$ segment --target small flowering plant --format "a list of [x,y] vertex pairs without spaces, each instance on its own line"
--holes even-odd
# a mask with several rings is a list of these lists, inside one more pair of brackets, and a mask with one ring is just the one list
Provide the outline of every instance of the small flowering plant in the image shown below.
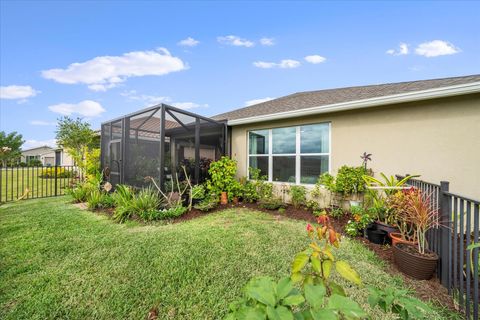
[[341,286],[333,282],[329,277],[334,269],[340,276],[357,285],[362,285],[359,274],[350,266],[348,262],[341,260],[336,260],[334,254],[333,249],[339,247],[341,238],[339,233],[335,231],[331,224],[330,219],[327,215],[322,215],[317,218],[318,226],[314,226],[307,224],[306,230],[311,242],[308,248],[295,256],[292,266],[291,278],[294,282],[313,285],[322,284],[326,289],[327,294],[338,294],[345,297],[345,292]]

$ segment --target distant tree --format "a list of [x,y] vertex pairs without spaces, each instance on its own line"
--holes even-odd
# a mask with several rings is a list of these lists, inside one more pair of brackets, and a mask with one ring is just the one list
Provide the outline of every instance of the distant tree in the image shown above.
[[89,123],[85,122],[80,118],[73,119],[66,116],[58,119],[56,135],[57,144],[66,150],[80,167],[85,168],[86,164],[86,155],[89,149],[98,147],[96,136]]
[[2,166],[6,166],[8,162],[17,159],[21,154],[21,147],[24,143],[23,136],[14,131],[8,134],[7,135],[4,131],[0,131],[0,159]]

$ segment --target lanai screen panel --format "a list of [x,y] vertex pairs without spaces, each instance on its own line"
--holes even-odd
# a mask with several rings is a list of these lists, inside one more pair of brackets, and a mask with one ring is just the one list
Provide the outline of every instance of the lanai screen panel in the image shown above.
[[145,180],[148,175],[158,180],[160,176],[160,139],[161,117],[161,108],[159,108],[136,114],[125,118],[125,129],[130,133],[125,136],[125,152],[124,175],[124,183],[136,187],[142,187],[151,184]]
[[[166,190],[170,190],[172,181],[176,182],[176,176],[180,182],[185,180],[187,174],[193,183],[200,183],[206,180],[208,176],[208,169],[211,162],[217,160],[225,154],[226,146],[226,125],[204,117],[162,104],[102,124],[101,135],[101,160],[102,168],[106,169],[106,179],[114,185],[121,183],[137,187],[147,187],[152,183],[144,179],[149,176],[153,177],[159,186]],[[186,168],[186,176],[181,166]]]

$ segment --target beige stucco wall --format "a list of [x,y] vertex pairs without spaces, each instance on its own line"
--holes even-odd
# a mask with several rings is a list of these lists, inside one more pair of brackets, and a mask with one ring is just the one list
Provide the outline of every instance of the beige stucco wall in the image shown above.
[[232,157],[238,161],[238,176],[245,176],[247,171],[247,131],[251,130],[331,121],[331,148],[332,174],[343,165],[361,165],[360,155],[365,151],[373,154],[373,160],[369,165],[376,173],[383,172],[388,175],[399,174],[422,174],[420,179],[435,183],[445,180],[450,182],[450,190],[464,196],[480,199],[480,94],[410,103],[401,104],[313,116],[277,121],[251,124],[232,127]]

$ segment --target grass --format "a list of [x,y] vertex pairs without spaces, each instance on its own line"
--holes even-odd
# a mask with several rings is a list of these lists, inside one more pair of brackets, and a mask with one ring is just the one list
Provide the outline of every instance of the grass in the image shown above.
[[[57,195],[61,195],[65,193],[65,189],[73,180],[73,178],[41,178],[42,173],[52,173],[55,171],[54,167],[24,167],[22,168],[0,168],[0,202],[14,201],[25,194],[27,187],[29,191],[28,198],[36,198],[56,195],[55,194],[55,179],[56,181]],[[73,170],[69,168],[65,170]]]
[[[305,223],[283,218],[278,219],[265,213],[231,209],[181,223],[164,225],[116,224],[106,217],[78,209],[67,202],[66,197],[32,200],[0,205],[0,319],[49,319],[58,318],[81,319],[144,319],[151,307],[158,307],[160,319],[221,319],[228,310],[228,304],[241,295],[241,289],[253,275],[270,275],[278,278],[289,273],[292,257],[308,243],[305,232]],[[337,255],[350,261],[360,273],[366,285],[403,287],[402,281],[389,275],[374,254],[360,244],[345,239]],[[348,286],[348,293],[357,299],[375,319],[395,319],[393,315],[370,309],[366,304],[367,289]],[[438,309],[429,319],[444,319],[448,317]]]

